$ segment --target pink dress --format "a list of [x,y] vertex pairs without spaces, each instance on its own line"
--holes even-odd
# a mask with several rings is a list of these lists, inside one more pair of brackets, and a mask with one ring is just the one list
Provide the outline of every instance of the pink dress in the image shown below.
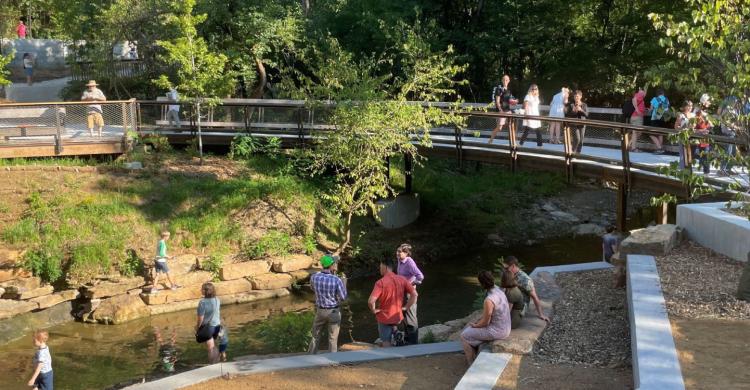
[[507,338],[511,330],[511,319],[509,307],[507,299],[503,291],[495,285],[488,293],[485,300],[489,300],[494,304],[494,309],[489,323],[486,327],[480,328],[467,327],[461,332],[461,337],[474,347],[478,346],[483,342]]

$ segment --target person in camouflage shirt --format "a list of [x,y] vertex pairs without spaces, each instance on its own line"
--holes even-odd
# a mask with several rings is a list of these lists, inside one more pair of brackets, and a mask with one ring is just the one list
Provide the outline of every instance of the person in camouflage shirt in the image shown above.
[[518,259],[513,256],[508,256],[504,262],[504,272],[511,272],[514,276],[519,289],[520,289],[524,296],[526,307],[528,307],[530,301],[533,301],[539,318],[547,322],[551,321],[544,314],[541,307],[541,303],[536,293],[533,281],[525,272],[520,269]]

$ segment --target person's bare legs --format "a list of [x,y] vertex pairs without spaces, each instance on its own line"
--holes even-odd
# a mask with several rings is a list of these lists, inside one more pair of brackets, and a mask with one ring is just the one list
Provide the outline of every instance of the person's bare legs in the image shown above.
[[504,127],[506,126],[506,119],[504,118],[498,118],[496,123],[497,123],[495,128],[493,129],[488,142],[491,145],[493,141],[497,134],[497,133],[501,132]]
[[154,290],[158,290],[159,288],[158,284],[160,272],[156,271],[155,270],[155,274],[153,282],[152,291]]
[[662,150],[663,144],[662,136],[658,136],[650,135],[650,137],[652,141],[655,145],[657,150]]
[[630,151],[635,151],[633,150],[637,149],[637,142],[640,135],[640,132],[638,131],[634,131],[633,130],[632,135],[630,142],[628,146]]
[[468,365],[472,364],[476,357],[476,351],[473,346],[472,346],[462,337],[461,336],[461,340],[466,360]]
[[210,339],[206,341],[206,347],[207,347],[209,363],[211,364],[218,363],[219,361],[219,354],[218,349],[213,338],[210,338]]

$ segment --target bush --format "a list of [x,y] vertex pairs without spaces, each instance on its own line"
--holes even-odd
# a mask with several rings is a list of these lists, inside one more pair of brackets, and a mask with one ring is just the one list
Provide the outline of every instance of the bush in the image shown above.
[[31,271],[34,275],[40,277],[44,282],[53,283],[60,279],[63,273],[61,268],[62,256],[58,254],[53,254],[41,249],[35,249],[37,250],[27,251],[23,258],[23,268]]
[[260,258],[274,256],[281,256],[289,254],[292,248],[291,237],[286,233],[279,231],[273,230],[268,232],[259,240],[245,248],[246,255],[251,258]]
[[314,312],[309,311],[300,313],[286,313],[280,316],[271,318],[261,324],[258,330],[258,335],[260,339],[275,350],[281,352],[289,353],[296,352],[303,352],[307,350],[312,335],[311,331],[314,317]]
[[126,252],[126,256],[124,260],[120,262],[119,266],[119,270],[122,275],[128,277],[132,277],[138,275],[142,275],[144,271],[144,264],[142,259],[137,255],[136,251],[132,249],[128,249]]
[[262,151],[262,146],[257,139],[249,135],[237,135],[233,140],[230,147],[229,158],[234,159],[248,159],[253,156],[253,155]]
[[214,281],[219,281],[219,273],[221,268],[223,264],[223,260],[221,256],[211,255],[202,262],[201,268],[206,271],[211,272]]
[[33,242],[36,238],[38,234],[34,220],[30,218],[24,218],[4,230],[2,234],[2,239],[10,244],[27,243]]
[[72,248],[70,258],[70,266],[67,274],[74,279],[83,281],[91,279],[100,273],[109,271],[110,263],[109,254],[106,247],[94,244],[82,244]]

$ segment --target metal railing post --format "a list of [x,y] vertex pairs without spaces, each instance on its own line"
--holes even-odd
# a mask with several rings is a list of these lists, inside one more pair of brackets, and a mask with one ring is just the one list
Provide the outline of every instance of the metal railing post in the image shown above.
[[631,165],[629,157],[630,150],[628,149],[630,131],[622,127],[619,128],[621,143],[621,148],[623,171],[623,184],[628,192],[630,188],[630,183]]
[[510,150],[511,168],[511,172],[515,174],[517,167],[517,145],[516,122],[517,122],[515,117],[506,117],[509,124],[509,142]]
[[56,131],[55,142],[55,152],[58,156],[63,153],[63,149],[62,129],[60,115],[60,107],[56,105],[54,106],[55,110]]
[[566,179],[568,183],[571,183],[573,178],[573,174],[572,170],[573,166],[572,161],[574,151],[575,151],[572,145],[572,140],[571,127],[564,122],[562,122],[563,134],[564,141],[565,163]]

